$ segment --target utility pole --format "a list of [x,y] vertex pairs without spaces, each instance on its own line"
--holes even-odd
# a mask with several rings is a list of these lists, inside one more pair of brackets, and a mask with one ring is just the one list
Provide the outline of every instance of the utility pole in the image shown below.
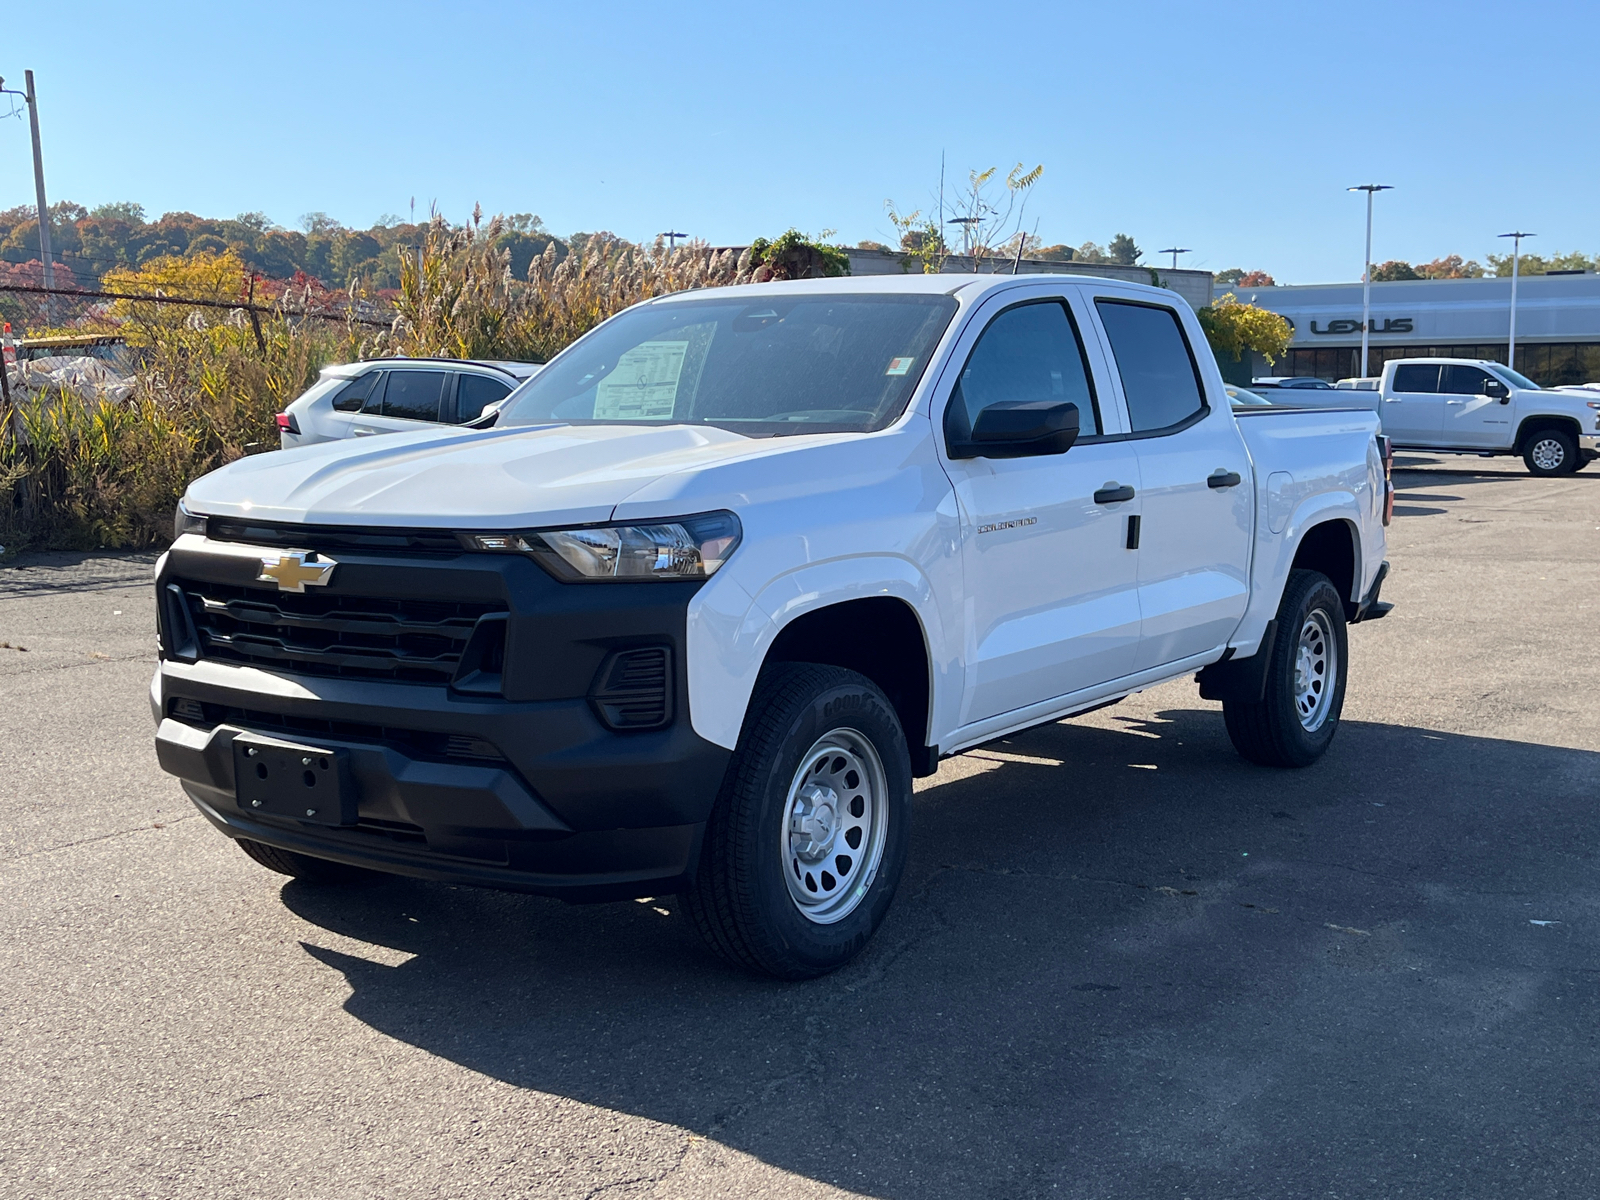
[[43,285],[47,289],[46,302],[47,323],[53,325],[55,321],[55,297],[49,290],[54,288],[54,280],[48,209],[44,179],[36,93],[33,72],[28,69],[25,74],[26,100],[28,104],[36,190],[41,258],[43,269]]
[[1515,352],[1516,317],[1520,251],[1520,240],[1527,237],[1538,236],[1535,234],[1518,231],[1497,236],[1513,239],[1514,248],[1513,255],[1513,266],[1511,290],[1507,366],[1515,370],[1514,356]]
[[1360,375],[1367,378],[1368,370],[1370,312],[1371,254],[1373,195],[1380,190],[1392,190],[1392,185],[1367,184],[1350,187],[1347,191],[1362,191],[1366,193],[1366,236],[1365,261],[1363,277],[1363,310],[1361,326],[1362,334]]

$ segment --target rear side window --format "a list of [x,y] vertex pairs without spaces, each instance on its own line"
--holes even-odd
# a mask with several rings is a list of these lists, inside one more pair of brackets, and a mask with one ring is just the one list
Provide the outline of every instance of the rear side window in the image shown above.
[[989,405],[1004,401],[1070,401],[1079,407],[1081,436],[1098,435],[1101,430],[1082,345],[1066,307],[1059,300],[1024,304],[1000,313],[983,332],[960,375],[950,401],[955,424],[965,417],[965,428],[953,430],[956,436],[967,437],[980,411]]
[[346,384],[335,393],[332,403],[333,408],[338,411],[349,412],[361,411],[363,405],[372,395],[382,375],[382,371],[370,371]]
[[1489,377],[1485,371],[1476,367],[1452,364],[1443,366],[1440,391],[1448,394],[1479,395],[1484,394],[1484,386]]
[[448,375],[444,372],[420,371],[390,371],[384,395],[382,414],[387,417],[438,422],[441,401]]
[[1404,364],[1396,367],[1392,389],[1397,392],[1422,393],[1437,393],[1438,389],[1440,370],[1438,365],[1419,364]]
[[1095,302],[1108,336],[1127,402],[1133,432],[1152,432],[1179,425],[1206,409],[1198,371],[1175,312],[1160,306],[1101,299]]
[[468,422],[480,416],[485,406],[505,397],[511,389],[506,383],[488,377],[464,374],[459,377],[457,397],[457,422]]

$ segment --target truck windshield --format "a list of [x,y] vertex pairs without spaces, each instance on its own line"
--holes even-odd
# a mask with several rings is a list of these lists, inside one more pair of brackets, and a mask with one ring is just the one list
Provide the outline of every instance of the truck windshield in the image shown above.
[[1518,389],[1541,390],[1540,386],[1521,374],[1510,368],[1502,365],[1494,365],[1489,368],[1510,385]]
[[957,305],[951,297],[907,295],[782,295],[752,303],[748,293],[735,299],[704,298],[645,305],[623,312],[558,355],[545,369],[514,392],[502,409],[499,426],[558,422],[576,424],[708,424],[756,437],[822,432],[869,431],[885,427],[902,413]]

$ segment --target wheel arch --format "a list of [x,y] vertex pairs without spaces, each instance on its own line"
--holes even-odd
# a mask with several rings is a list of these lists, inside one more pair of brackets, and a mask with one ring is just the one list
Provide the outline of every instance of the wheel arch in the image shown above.
[[896,596],[870,596],[843,600],[805,611],[781,627],[763,658],[762,668],[775,663],[818,663],[858,671],[879,687],[894,706],[907,739],[915,776],[931,775],[936,767],[938,749],[927,744],[933,688],[932,658],[921,617],[910,603]]
[[1519,425],[1513,451],[1517,454],[1526,454],[1531,439],[1540,432],[1552,429],[1567,433],[1573,437],[1575,445],[1580,444],[1578,440],[1582,435],[1582,424],[1575,418],[1569,416],[1553,414],[1528,415]]
[[1309,526],[1300,537],[1290,564],[1290,570],[1298,568],[1318,571],[1329,578],[1343,599],[1347,621],[1354,617],[1360,602],[1361,567],[1360,534],[1354,523],[1346,517],[1331,517]]

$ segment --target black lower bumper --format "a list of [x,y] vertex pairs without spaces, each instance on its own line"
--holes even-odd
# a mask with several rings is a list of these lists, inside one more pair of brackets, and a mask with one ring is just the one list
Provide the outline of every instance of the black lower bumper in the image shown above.
[[560,896],[577,902],[669,893],[682,887],[692,877],[704,822],[574,831],[507,765],[448,763],[414,759],[390,747],[324,738],[302,738],[305,745],[348,753],[350,782],[357,794],[357,821],[337,826],[260,815],[243,807],[237,798],[232,741],[243,730],[226,724],[207,730],[168,718],[157,728],[156,745],[160,766],[178,777],[200,811],[223,833],[326,859],[420,878]]

